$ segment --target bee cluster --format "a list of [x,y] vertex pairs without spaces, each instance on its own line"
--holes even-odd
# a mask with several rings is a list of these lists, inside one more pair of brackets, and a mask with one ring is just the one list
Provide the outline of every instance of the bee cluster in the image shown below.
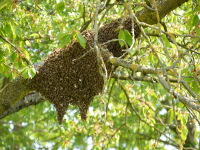
[[[97,95],[102,92],[104,84],[104,80],[99,71],[99,66],[97,60],[97,56],[96,51],[91,49],[94,47],[94,33],[90,31],[84,31],[83,35],[87,41],[87,44],[85,49],[76,41],[75,41],[61,49],[57,49],[50,54],[46,60],[44,64],[38,71],[36,75],[32,80],[30,85],[33,90],[39,92],[49,100],[53,104],[56,109],[59,123],[62,123],[63,117],[66,111],[69,104],[76,105],[79,107],[81,118],[85,120],[90,103],[95,95]],[[112,39],[117,38],[118,32],[119,32],[117,28],[120,26],[120,20],[116,20],[111,23],[106,25],[99,30],[99,36],[98,40],[100,44]],[[123,55],[122,49],[118,42],[111,42],[106,45],[106,49],[110,51],[101,51],[105,63],[108,74],[112,73],[112,67],[109,62],[109,58],[110,52],[117,57]]]
[[[99,29],[98,36],[99,37],[98,42],[100,43],[104,43],[110,40],[114,39],[118,39],[118,34],[120,30],[128,30],[131,34],[132,28],[133,25],[134,29],[134,35],[136,39],[140,34],[140,30],[136,23],[133,24],[131,18],[127,17],[129,18],[120,18],[111,22],[111,23],[105,25]],[[118,57],[122,56],[124,53],[123,49],[126,47],[121,47],[118,41],[114,41],[112,42],[108,42],[110,43],[106,44],[106,48],[114,55],[112,56]]]

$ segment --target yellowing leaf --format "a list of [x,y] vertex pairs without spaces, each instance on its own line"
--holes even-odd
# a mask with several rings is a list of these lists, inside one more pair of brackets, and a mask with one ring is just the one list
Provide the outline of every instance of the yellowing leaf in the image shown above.
[[31,46],[31,43],[30,42],[26,40],[25,43],[29,46]]
[[130,65],[130,67],[133,71],[137,71],[138,67],[138,65],[133,63]]
[[25,58],[29,60],[30,58],[30,56],[27,50],[23,49],[21,50],[24,55]]
[[167,122],[170,124],[172,124],[174,119],[174,113],[173,109],[169,109],[168,113],[167,114]]
[[117,58],[113,57],[111,58],[110,59],[110,63],[114,64],[115,63],[117,62]]

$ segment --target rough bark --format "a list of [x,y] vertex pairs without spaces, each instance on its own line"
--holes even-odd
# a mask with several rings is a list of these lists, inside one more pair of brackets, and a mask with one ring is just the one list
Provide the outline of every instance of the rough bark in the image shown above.
[[22,78],[17,78],[19,79],[16,79],[12,82],[11,82],[4,87],[0,92],[0,114],[2,114],[11,107],[17,102],[29,93],[27,92],[30,92],[30,90],[27,85],[29,84],[29,81]]
[[[161,19],[171,12],[173,10],[180,6],[184,3],[188,1],[189,0],[159,0],[155,1],[157,2],[157,9],[159,14],[159,18]],[[147,8],[146,8],[142,10],[137,13],[136,14],[137,17],[140,22],[144,22],[148,24],[156,24],[158,22],[158,18],[156,14],[156,11],[151,10]],[[153,5],[152,3],[151,5]]]

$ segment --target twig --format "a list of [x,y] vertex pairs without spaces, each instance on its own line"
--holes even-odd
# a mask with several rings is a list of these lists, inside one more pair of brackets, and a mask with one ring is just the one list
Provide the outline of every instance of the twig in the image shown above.
[[158,77],[159,81],[164,88],[172,95],[183,103],[191,107],[192,109],[197,111],[200,112],[200,105],[194,103],[192,99],[186,97],[181,95],[177,92],[175,92],[175,91],[168,83],[164,78],[162,74],[158,74]]
[[[147,121],[142,118],[136,109],[132,104],[129,98],[129,96],[124,86],[119,82],[118,82],[120,87],[123,91],[127,99],[127,101],[129,104],[131,108],[139,118],[140,120],[152,128],[153,128],[159,133],[162,135],[163,135],[168,139],[170,140],[178,146],[179,146],[179,144],[168,136],[163,132],[161,131],[153,125],[149,124]],[[131,113],[133,113],[132,110]]]
[[[1,40],[2,39],[10,45],[12,46],[10,47],[12,47],[16,50],[18,50],[16,51],[20,54],[23,54],[23,51],[22,53],[20,49],[19,49],[12,43],[1,35],[0,36]],[[23,58],[28,65],[31,65],[31,63],[27,58],[23,57]]]
[[103,58],[101,54],[100,49],[98,45],[98,27],[99,29],[98,22],[98,17],[99,11],[101,8],[101,0],[98,0],[97,4],[96,13],[95,11],[94,25],[94,29],[95,33],[94,38],[94,48],[96,52],[97,56],[97,61],[99,69],[99,72],[102,77],[103,77],[104,81],[104,88],[106,83],[106,82],[108,78],[108,74],[107,71]]

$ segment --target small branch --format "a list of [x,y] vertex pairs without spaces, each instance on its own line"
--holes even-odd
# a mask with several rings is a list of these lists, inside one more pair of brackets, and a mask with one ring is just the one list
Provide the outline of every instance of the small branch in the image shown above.
[[[167,27],[163,21],[162,23],[161,23],[164,28],[165,31],[162,31],[166,36],[169,41],[170,42],[184,48],[185,49],[189,50],[190,51],[195,53],[200,54],[200,52],[194,50],[190,48],[188,48],[184,45],[177,42],[171,38],[170,39],[170,35],[167,30]],[[189,36],[195,38],[200,38],[200,36]],[[179,35],[173,34],[174,36],[178,36]]]
[[94,26],[95,33],[94,38],[94,48],[96,52],[97,56],[97,61],[99,68],[99,72],[102,77],[103,77],[104,81],[104,87],[108,78],[108,75],[106,67],[102,56],[101,53],[100,49],[98,45],[98,30],[99,32],[98,28],[99,30],[98,21],[98,15],[101,8],[101,2],[102,1],[98,0],[97,4],[96,13],[95,11]]
[[[129,69],[134,71],[135,72],[140,72],[144,74],[151,74],[158,75],[158,80],[156,78],[155,81],[156,81],[160,80],[159,81],[164,88],[176,98],[182,102],[183,103],[189,106],[193,109],[199,112],[200,112],[200,105],[198,105],[195,103],[193,103],[197,100],[193,100],[182,95],[178,93],[173,89],[171,87],[162,74],[164,74],[163,71],[163,70],[166,71],[170,69],[170,67],[163,68],[159,69],[151,68],[146,68],[140,65],[127,62],[125,60],[113,57],[110,60],[111,63],[116,66],[121,66]],[[196,98],[196,95],[184,81],[182,81],[183,86],[184,86],[189,93],[195,98]],[[153,82],[152,81],[152,79],[148,78],[142,80],[145,80]],[[178,81],[178,83],[181,83],[181,81]],[[140,77],[141,81],[142,79]],[[140,78],[135,78],[138,79]],[[172,81],[174,81],[173,79]]]
[[[92,21],[93,21],[94,17],[91,17],[93,18],[89,18],[91,19],[85,22],[84,20],[84,23],[81,28],[80,31],[81,32],[82,32],[87,29],[87,28]],[[101,8],[98,10],[98,14],[100,14],[105,8],[109,6],[110,0],[108,0],[105,5],[105,6]],[[113,6],[112,4],[111,7]]]
[[198,111],[199,113],[200,111],[200,105],[194,103],[194,100],[191,99],[184,96],[183,96],[177,92],[176,93],[174,89],[172,89],[172,88],[169,84],[164,78],[163,75],[159,74],[158,77],[159,81],[164,88],[177,99],[180,100],[180,101],[194,110]]
[[30,81],[23,78],[17,78],[12,82],[8,83],[4,88],[0,90],[0,115],[1,115],[5,112],[11,107],[14,105],[21,99],[28,94],[31,90],[29,88]]
[[159,129],[153,125],[149,123],[145,119],[141,117],[137,110],[132,104],[132,102],[131,102],[128,94],[125,87],[119,82],[118,82],[120,87],[123,91],[127,99],[127,103],[128,103],[130,107],[133,111],[131,111],[131,113],[135,112],[135,113],[138,117],[140,120],[141,121],[152,128],[153,128],[159,133],[162,135],[164,135],[167,139],[171,140],[175,145],[176,143],[176,146],[179,146],[179,144],[170,137],[167,135],[162,131],[159,130],[161,129]]
[[[122,80],[129,80],[142,81],[154,83],[159,83],[159,82],[158,78],[154,77],[144,76],[136,76],[124,75],[120,75],[114,74],[113,73],[112,78]],[[167,80],[172,83],[181,83],[185,88],[191,95],[193,98],[197,98],[197,96],[195,92],[193,92],[193,91],[185,81],[181,80],[174,79],[172,78],[168,78]],[[195,102],[199,100],[195,100],[194,102]]]
[[[19,49],[13,44],[1,35],[0,36],[1,40],[2,39],[10,45],[12,46],[10,47],[12,47],[17,50],[17,51],[19,54],[23,54],[23,51],[22,53],[20,49]],[[23,58],[28,65],[31,65],[31,63],[28,59],[24,57],[25,58]]]
[[[112,78],[122,80],[129,80],[142,81],[154,83],[159,83],[159,82],[158,78],[154,77],[144,76],[130,76],[126,75],[122,76],[121,74],[121,76],[116,74],[114,74],[113,73]],[[179,83],[178,82],[180,83],[181,82],[176,79],[171,79],[173,78],[169,79],[168,78],[169,82],[175,83]]]
[[125,68],[129,69],[135,72],[140,72],[146,75],[147,74],[152,74],[157,75],[158,72],[163,72],[163,70],[169,71],[168,70],[172,67],[159,68],[161,69],[157,68],[158,69],[152,68],[147,68],[137,64],[131,63],[119,58],[113,57],[111,57],[110,60],[111,63],[116,66],[121,66]]

